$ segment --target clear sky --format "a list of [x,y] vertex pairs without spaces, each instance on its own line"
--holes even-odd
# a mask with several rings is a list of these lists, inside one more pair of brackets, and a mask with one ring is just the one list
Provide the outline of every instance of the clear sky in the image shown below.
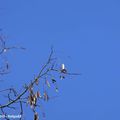
[[[51,0],[0,0],[0,26],[3,30],[2,34],[3,33],[7,36],[7,40],[10,45],[15,45],[13,44],[22,45],[28,49],[24,52],[19,50],[17,51],[13,51],[9,53],[9,59],[11,67],[11,73],[6,77],[9,82],[8,87],[12,83],[17,87],[22,87],[22,84],[29,82],[33,77],[39,70],[46,59],[50,51],[50,46],[53,45],[54,47],[56,56],[59,58],[59,62],[65,63],[68,68],[69,72],[80,72],[83,74],[79,76],[70,77],[60,83],[60,88],[59,92],[60,96],[54,100],[49,101],[47,105],[45,105],[46,115],[47,120],[114,120],[120,120],[120,52],[120,1],[118,0]],[[29,118],[29,111],[25,111],[27,116],[27,120],[32,120],[32,118]]]

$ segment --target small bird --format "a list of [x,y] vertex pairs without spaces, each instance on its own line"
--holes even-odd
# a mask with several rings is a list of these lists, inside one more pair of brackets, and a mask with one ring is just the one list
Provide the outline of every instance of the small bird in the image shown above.
[[61,73],[62,73],[66,74],[67,72],[66,68],[65,70],[65,65],[63,63],[61,66]]

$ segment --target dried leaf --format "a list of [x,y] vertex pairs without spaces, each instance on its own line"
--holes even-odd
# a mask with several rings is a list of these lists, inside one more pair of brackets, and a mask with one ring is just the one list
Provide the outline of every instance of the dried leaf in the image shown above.
[[42,97],[39,91],[38,90],[36,94],[37,98],[41,98]]
[[50,88],[51,87],[49,82],[50,81],[46,80],[46,85]]
[[37,112],[35,112],[34,115],[34,120],[39,120],[39,117]]
[[39,83],[39,79],[37,77],[35,80],[36,85],[40,84]]
[[57,86],[55,89],[56,92],[59,92]]
[[45,91],[44,94],[44,101],[48,101],[49,99],[49,97],[47,93]]
[[56,83],[56,80],[54,79],[52,79],[52,83]]
[[33,102],[32,100],[33,105],[36,105],[37,99],[35,93],[33,96]]

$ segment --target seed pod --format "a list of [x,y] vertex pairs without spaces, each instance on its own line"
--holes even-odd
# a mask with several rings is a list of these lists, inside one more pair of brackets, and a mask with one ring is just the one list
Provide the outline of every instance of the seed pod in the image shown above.
[[39,83],[39,79],[37,77],[35,80],[35,84],[38,85]]
[[49,99],[49,97],[47,93],[45,91],[43,97],[44,95],[44,101],[48,101]]
[[35,104],[36,106],[37,99],[35,93],[33,96],[33,102],[32,100],[34,106]]
[[36,94],[37,98],[41,98],[42,97],[39,91],[38,90]]
[[33,94],[33,88],[32,84],[29,88],[30,95],[31,94]]
[[39,117],[37,112],[35,112],[34,115],[34,120],[39,120]]

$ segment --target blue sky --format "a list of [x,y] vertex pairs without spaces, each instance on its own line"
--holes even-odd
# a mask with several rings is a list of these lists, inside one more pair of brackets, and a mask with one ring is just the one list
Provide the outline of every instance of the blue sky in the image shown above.
[[[93,0],[73,0],[62,0],[58,1],[54,0],[47,1],[37,0],[18,0],[20,1],[12,0],[0,0],[0,26],[3,30],[2,32],[7,36],[7,40],[8,44],[13,45],[21,45],[27,48],[25,52],[19,50],[10,52],[8,58],[10,62],[11,68],[11,73],[6,77],[10,82],[6,86],[12,84],[18,87],[22,87],[22,84],[29,82],[33,77],[37,73],[49,54],[51,45],[55,46],[54,47],[56,56],[59,58],[59,62],[65,63],[68,68],[69,72],[80,72],[83,74],[80,76],[76,76],[68,78],[60,83],[60,92],[59,90],[60,97],[54,100],[52,100],[45,105],[45,109],[47,114],[47,120],[67,120],[65,119],[74,120],[120,120],[120,73],[119,75],[120,67],[120,58],[119,54],[120,48],[120,5],[120,1],[116,0],[99,0],[101,1]],[[25,111],[26,115],[30,114],[29,111]],[[30,119],[28,115],[27,118],[27,120],[31,120]]]

